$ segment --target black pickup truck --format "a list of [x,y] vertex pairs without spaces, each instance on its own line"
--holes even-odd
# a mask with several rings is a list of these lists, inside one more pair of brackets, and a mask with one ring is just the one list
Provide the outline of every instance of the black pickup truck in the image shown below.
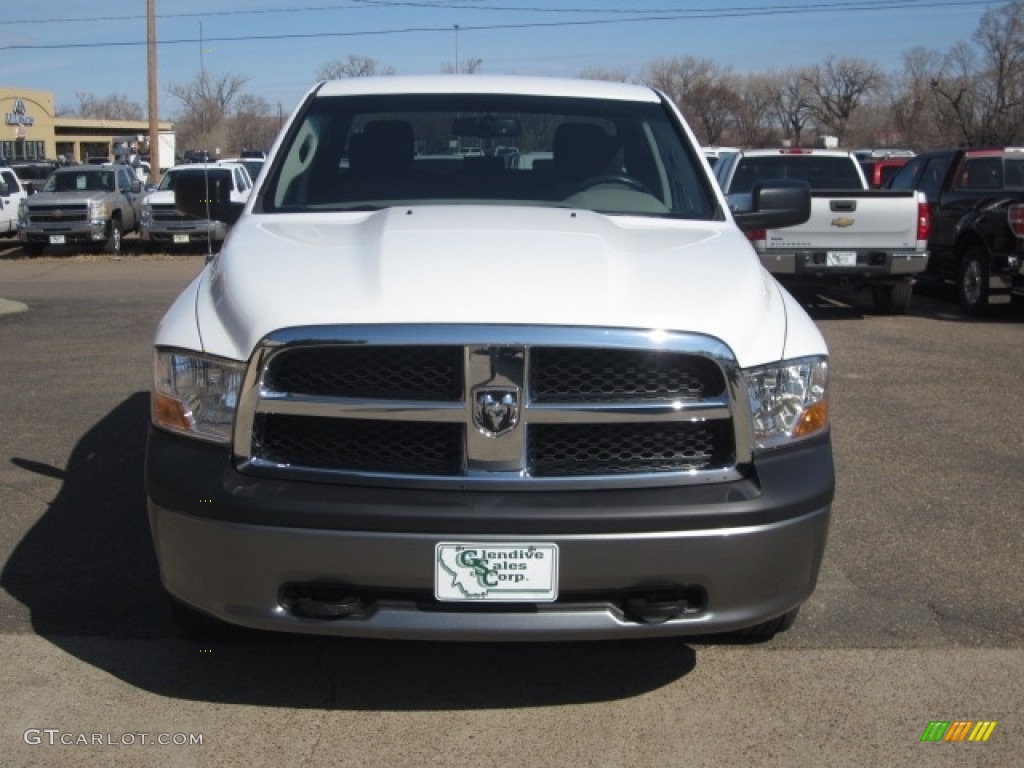
[[930,257],[926,272],[920,277],[955,281],[959,302],[966,312],[977,315],[986,312],[991,294],[1008,292],[1015,304],[1024,304],[1024,148],[961,149],[930,151],[911,159],[889,183],[891,189],[916,189],[925,193],[931,212],[931,231],[928,243]]

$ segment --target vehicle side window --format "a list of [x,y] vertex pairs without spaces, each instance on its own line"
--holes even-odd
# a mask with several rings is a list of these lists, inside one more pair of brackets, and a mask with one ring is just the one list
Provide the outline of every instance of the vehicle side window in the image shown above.
[[1020,188],[1024,187],[1024,159],[1004,159],[1004,181],[1007,188]]
[[923,158],[917,158],[909,162],[901,168],[888,185],[890,189],[907,190],[915,188],[915,181],[918,172],[925,159]]
[[955,180],[955,188],[973,190],[997,190],[1003,188],[1003,178],[1002,157],[984,157],[968,158],[961,167]]

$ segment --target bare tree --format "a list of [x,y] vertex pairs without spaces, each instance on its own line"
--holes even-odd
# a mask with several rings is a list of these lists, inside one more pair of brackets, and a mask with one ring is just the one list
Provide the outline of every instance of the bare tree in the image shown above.
[[958,129],[960,142],[970,145],[979,143],[981,131],[980,126],[981,120],[978,99],[978,92],[975,87],[976,75],[976,59],[974,51],[965,43],[961,42],[954,46],[945,56],[941,70],[931,83],[932,90],[936,97],[936,106],[940,119],[948,121]]
[[894,131],[902,135],[902,145],[919,148],[952,143],[956,140],[949,130],[949,123],[940,119],[932,86],[942,67],[942,56],[937,52],[919,46],[903,53],[903,71],[890,77],[887,98],[890,123]]
[[181,102],[182,111],[174,120],[180,146],[211,149],[228,147],[230,126],[225,122],[231,113],[235,101],[249,78],[229,73],[215,77],[204,70],[200,72],[188,83],[175,83],[168,86],[166,91]]
[[442,64],[441,74],[477,74],[482,71],[483,59],[478,57],[467,57],[469,58],[459,60],[457,64],[452,62],[446,62]]
[[811,121],[813,113],[812,109],[813,95],[808,83],[808,71],[801,69],[791,69],[779,76],[779,80],[775,87],[773,106],[785,138],[795,147],[801,146],[804,131]]
[[737,106],[736,92],[737,82],[729,68],[717,64],[711,60],[687,56],[668,59],[657,59],[648,66],[643,77],[644,81],[665,93],[687,117],[702,142],[709,144],[719,144],[726,128],[732,124]]
[[777,143],[777,111],[775,107],[783,82],[780,75],[764,75],[758,74],[748,76],[743,79],[738,94],[734,125],[734,139],[729,142],[748,147],[766,146]]
[[317,79],[326,80],[378,76],[389,76],[395,74],[395,69],[390,66],[382,65],[371,57],[349,53],[345,61],[337,60],[331,60],[319,68],[317,72]]
[[62,115],[73,116],[88,119],[123,120],[144,120],[144,111],[139,103],[131,101],[125,94],[113,94],[103,97],[99,97],[88,93],[76,92],[75,97],[78,105],[74,107],[65,107],[57,112]]
[[982,108],[980,142],[999,144],[1013,143],[1023,135],[1021,123],[1024,118],[1024,2],[1017,0],[984,12],[973,38],[980,48],[982,70],[976,81]]
[[884,75],[877,65],[864,59],[853,57],[837,59],[829,57],[824,63],[807,71],[805,79],[812,93],[811,109],[818,124],[819,131],[826,131],[836,136],[843,143],[849,121],[865,98],[879,91],[885,82]]
[[278,130],[278,117],[264,98],[242,93],[235,101],[233,113],[227,120],[228,124],[227,146],[233,151],[249,148],[256,149],[266,149],[272,144]]

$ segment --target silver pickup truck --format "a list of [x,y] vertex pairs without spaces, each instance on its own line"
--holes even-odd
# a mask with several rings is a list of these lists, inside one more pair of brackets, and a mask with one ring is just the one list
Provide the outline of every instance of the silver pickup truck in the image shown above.
[[41,191],[26,200],[19,215],[18,235],[25,253],[30,256],[40,255],[47,245],[88,245],[100,247],[107,253],[121,253],[122,234],[138,230],[143,187],[128,166],[107,166],[81,165],[58,169],[50,177]]
[[845,284],[871,287],[875,308],[882,313],[905,314],[909,309],[915,277],[925,270],[928,260],[927,244],[930,226],[930,213],[924,196],[912,190],[901,191],[870,189],[854,155],[846,151],[788,148],[746,150],[729,155],[715,165],[714,174],[731,205],[744,205],[754,183],[775,180],[804,180],[811,188],[811,216],[804,224],[780,229],[758,229],[746,232],[766,269],[784,284]]

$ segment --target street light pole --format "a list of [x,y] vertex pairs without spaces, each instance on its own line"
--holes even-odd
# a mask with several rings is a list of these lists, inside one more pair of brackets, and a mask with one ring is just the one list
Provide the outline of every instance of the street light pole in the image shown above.
[[160,180],[159,128],[157,82],[157,64],[156,43],[155,0],[147,0],[147,64],[148,76],[147,80],[148,96],[149,130],[150,164],[150,183],[157,184]]

